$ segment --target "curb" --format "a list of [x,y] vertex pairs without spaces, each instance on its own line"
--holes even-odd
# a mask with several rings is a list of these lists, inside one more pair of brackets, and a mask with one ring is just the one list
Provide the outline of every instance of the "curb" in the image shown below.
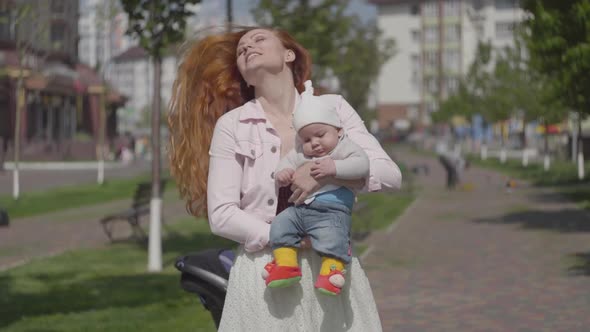
[[[416,206],[418,201],[422,199],[421,197],[417,197],[405,210],[402,214],[398,216],[391,225],[387,228],[386,233],[388,235],[389,235],[394,232],[394,231],[401,223],[401,221],[397,222],[395,220],[398,220],[403,217],[411,211]],[[374,245],[369,245],[368,249],[358,258],[361,262],[370,254],[374,247]]]
[[[22,170],[98,170],[98,162],[92,161],[94,162],[19,162],[19,169]],[[123,168],[130,165],[119,162],[104,162],[104,169],[114,169]],[[10,171],[14,169],[14,162],[4,162],[4,170]]]

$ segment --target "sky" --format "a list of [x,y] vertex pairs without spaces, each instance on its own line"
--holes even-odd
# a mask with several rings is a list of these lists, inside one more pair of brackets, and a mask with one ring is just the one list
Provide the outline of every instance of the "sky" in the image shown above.
[[[223,24],[226,14],[226,0],[203,0],[201,6],[201,15],[200,15],[202,22],[199,23],[203,26],[218,25]],[[252,16],[250,13],[251,8],[257,4],[257,0],[233,0],[233,13],[234,23],[241,25],[252,25],[254,24]],[[376,9],[374,5],[367,4],[366,1],[360,0],[351,0],[350,11],[358,14],[363,19],[370,19],[376,17]]]

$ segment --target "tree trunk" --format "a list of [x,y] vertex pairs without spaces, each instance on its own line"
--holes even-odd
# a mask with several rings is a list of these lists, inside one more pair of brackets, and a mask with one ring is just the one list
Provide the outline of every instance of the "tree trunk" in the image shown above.
[[544,170],[547,171],[549,170],[550,166],[549,144],[548,141],[548,123],[545,119],[544,124],[545,129],[544,136]]
[[578,177],[580,180],[584,179],[585,175],[584,162],[583,143],[582,126],[581,128],[582,118],[582,114],[578,113],[578,150],[577,157],[578,173]]
[[503,121],[501,124],[501,146],[500,157],[500,161],[503,165],[505,163],[507,158],[506,153],[507,155],[505,144],[506,144],[505,139],[505,127]]
[[17,98],[16,99],[16,114],[14,136],[14,157],[13,180],[13,197],[16,201],[20,196],[20,177],[19,171],[20,149],[21,124],[22,110],[24,104],[25,94],[23,83],[23,77],[24,75],[22,65],[20,64],[19,75],[17,82],[16,91]]
[[523,126],[522,141],[523,145],[522,160],[522,166],[524,167],[528,167],[529,160],[528,147],[528,143],[526,135],[526,123],[523,119]]
[[227,0],[226,3],[226,19],[227,31],[230,32],[231,30],[231,26],[233,21],[233,17],[232,0]]
[[161,101],[160,99],[161,79],[161,58],[155,56],[153,60],[154,70],[154,84],[152,108],[152,198],[150,204],[150,219],[148,271],[157,272],[162,270],[162,247],[161,230],[162,208],[162,201],[160,193],[161,189],[160,182],[160,118]]
[[100,98],[99,105],[99,127],[98,158],[98,166],[97,183],[101,186],[104,182],[104,165],[105,143],[106,113],[105,109],[106,105],[105,98],[106,90],[103,84],[103,89],[99,97]]

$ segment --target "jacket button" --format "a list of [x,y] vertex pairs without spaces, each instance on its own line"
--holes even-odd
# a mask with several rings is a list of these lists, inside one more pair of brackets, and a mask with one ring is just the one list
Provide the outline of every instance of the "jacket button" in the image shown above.
[[274,204],[274,200],[272,199],[270,199],[267,201],[268,205],[272,206]]
[[272,180],[273,179],[274,179],[275,174],[273,171],[270,176]]
[[271,152],[274,153],[278,150],[277,149],[276,146],[272,146],[274,147],[271,147]]

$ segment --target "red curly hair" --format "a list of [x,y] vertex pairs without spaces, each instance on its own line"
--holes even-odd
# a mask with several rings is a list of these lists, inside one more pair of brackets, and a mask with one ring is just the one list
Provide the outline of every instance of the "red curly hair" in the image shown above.
[[168,122],[170,131],[169,148],[169,160],[171,172],[176,181],[182,198],[186,200],[187,211],[194,216],[206,215],[206,192],[209,161],[208,153],[215,124],[220,116],[254,98],[254,89],[248,86],[237,68],[237,45],[242,36],[253,29],[263,29],[271,31],[280,39],[284,47],[295,51],[296,59],[290,65],[293,75],[295,86],[300,93],[304,91],[304,82],[309,79],[311,72],[311,61],[308,51],[284,31],[271,28],[246,27],[240,30],[221,34],[211,35],[197,41],[187,49],[178,68],[177,76],[173,85],[172,97],[169,105]]

